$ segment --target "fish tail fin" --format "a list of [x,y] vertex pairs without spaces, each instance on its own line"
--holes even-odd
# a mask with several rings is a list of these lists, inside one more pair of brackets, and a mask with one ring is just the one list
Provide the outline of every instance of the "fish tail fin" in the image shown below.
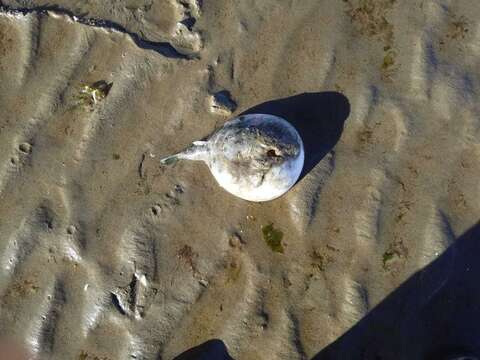
[[174,154],[176,155],[171,155],[164,158],[160,160],[160,163],[163,165],[172,165],[176,163],[179,159],[178,154]]
[[179,160],[182,159],[198,161],[206,161],[208,154],[207,141],[196,141],[182,152],[172,155],[168,156],[160,160],[161,165],[171,165],[175,163]]

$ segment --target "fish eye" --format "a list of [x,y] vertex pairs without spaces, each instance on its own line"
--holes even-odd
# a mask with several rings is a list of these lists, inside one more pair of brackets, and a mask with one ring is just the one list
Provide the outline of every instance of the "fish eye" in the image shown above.
[[275,150],[273,149],[271,149],[267,151],[267,156],[270,157],[276,157],[278,156]]

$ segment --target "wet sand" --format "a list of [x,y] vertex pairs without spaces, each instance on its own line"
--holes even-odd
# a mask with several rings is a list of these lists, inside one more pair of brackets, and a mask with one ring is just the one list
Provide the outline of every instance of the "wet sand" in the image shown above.
[[[229,1],[211,0],[33,1],[3,0],[0,15],[0,337],[14,339],[39,359],[172,359],[190,349],[183,359],[222,359],[227,352],[233,359],[421,359],[457,347],[480,351],[480,341],[474,337],[480,327],[479,292],[476,279],[480,212],[479,68],[480,42],[480,4],[469,0],[445,1],[346,0],[342,1],[295,0]],[[281,115],[294,124],[305,141],[306,167],[299,183],[283,197],[268,203],[248,203],[221,190],[204,164],[181,162],[172,167],[161,167],[158,160],[211,133],[234,115],[256,112]],[[272,229],[282,234],[280,248],[265,241],[262,229]],[[99,90],[99,80],[112,87]]]

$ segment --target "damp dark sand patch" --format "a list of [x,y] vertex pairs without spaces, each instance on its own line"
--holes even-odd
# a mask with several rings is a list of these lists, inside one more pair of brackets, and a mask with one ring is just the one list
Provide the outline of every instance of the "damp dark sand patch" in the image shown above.
[[192,247],[188,245],[184,245],[181,249],[178,250],[177,254],[177,258],[183,261],[191,270],[194,274],[197,273],[196,262],[196,258],[198,258],[198,254],[194,251],[193,251]]
[[397,240],[391,244],[387,250],[383,253],[382,260],[384,270],[391,270],[391,265],[397,261],[395,260],[407,259],[409,252],[407,248],[404,244],[402,240]]
[[378,37],[382,38],[387,46],[391,45],[393,38],[393,25],[387,20],[387,14],[395,2],[395,0],[346,0],[345,2],[347,6],[346,14],[350,17],[351,22],[355,25],[356,30],[362,35]]
[[383,42],[383,49],[384,55],[380,65],[381,75],[383,80],[390,80],[399,66],[396,60],[397,52],[393,49],[394,45],[394,29],[393,25],[388,19],[388,14],[397,0],[344,0],[347,6],[346,14],[349,16],[351,22],[360,35],[377,39]]

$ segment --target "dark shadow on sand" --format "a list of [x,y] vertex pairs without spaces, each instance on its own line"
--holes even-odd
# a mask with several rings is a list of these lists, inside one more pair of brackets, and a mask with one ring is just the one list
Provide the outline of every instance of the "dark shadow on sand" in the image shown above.
[[174,360],[233,360],[228,353],[227,349],[223,341],[217,339],[213,339],[206,342],[202,344],[188,350],[173,359]]
[[440,257],[412,276],[347,332],[316,355],[313,360],[360,359],[365,360],[399,360],[406,359],[445,360],[456,354],[480,354],[480,223],[477,224],[458,238]]
[[257,113],[269,114],[279,116],[289,121],[296,128],[303,140],[305,149],[305,164],[300,179],[310,172],[315,166],[335,145],[338,141],[342,133],[345,121],[350,113],[350,105],[348,99],[340,93],[336,92],[318,92],[316,93],[304,93],[281,99],[268,101],[253,107],[243,112],[241,115]]
[[[319,352],[312,360],[447,360],[456,355],[480,355],[480,223],[478,223],[455,240],[453,244],[434,261],[413,275],[342,336]],[[211,340],[180,355],[174,360],[232,360],[227,351],[225,344],[220,340]]]

